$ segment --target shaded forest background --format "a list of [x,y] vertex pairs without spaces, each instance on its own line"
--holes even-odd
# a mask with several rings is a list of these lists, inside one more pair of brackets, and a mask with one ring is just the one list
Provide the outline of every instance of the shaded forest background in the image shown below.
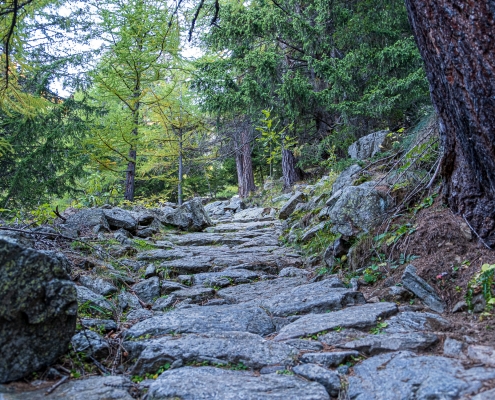
[[229,197],[237,193],[245,197],[271,179],[287,189],[298,180],[315,178],[330,169],[337,172],[348,166],[347,148],[355,140],[374,131],[388,129],[398,135],[432,113],[428,82],[403,1],[275,0],[231,1],[169,4],[156,0],[112,0],[96,1],[40,0],[4,2],[0,10],[2,43],[0,110],[0,207],[4,215],[17,216],[26,210],[49,211],[55,206],[89,206],[128,201],[147,203],[160,200],[177,202],[196,195],[214,198]]

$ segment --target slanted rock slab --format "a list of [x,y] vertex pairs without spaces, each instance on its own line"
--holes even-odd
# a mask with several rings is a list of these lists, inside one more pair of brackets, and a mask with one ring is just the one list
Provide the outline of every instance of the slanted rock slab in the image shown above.
[[258,400],[262,399],[271,400],[325,400],[330,398],[324,386],[315,382],[309,382],[294,376],[288,376],[280,374],[271,374],[256,376],[251,372],[233,371],[210,367],[192,368],[191,366],[177,369],[166,371],[150,386],[148,394],[150,400],[162,400],[176,398],[184,399],[221,400]]
[[336,367],[353,357],[359,356],[359,351],[341,351],[339,352],[334,352],[312,353],[307,353],[303,355],[299,360],[304,363],[319,364],[328,367]]
[[444,301],[440,298],[432,287],[428,283],[418,276],[416,268],[412,265],[408,265],[405,270],[402,276],[402,282],[405,288],[406,288],[412,292],[427,306],[434,311],[442,314],[445,310],[446,306]]
[[298,204],[304,202],[306,196],[301,192],[296,192],[284,205],[280,211],[279,215],[279,219],[286,219],[293,213],[295,209]]
[[124,210],[118,207],[115,207],[110,209],[103,209],[103,212],[108,222],[109,226],[113,229],[123,229],[134,232],[137,228],[138,222],[129,211]]
[[398,309],[395,303],[375,303],[352,307],[338,311],[322,314],[310,314],[303,316],[292,323],[282,328],[274,340],[278,341],[309,336],[325,331],[329,331],[338,328],[355,328],[362,329],[374,326],[379,320],[397,313]]

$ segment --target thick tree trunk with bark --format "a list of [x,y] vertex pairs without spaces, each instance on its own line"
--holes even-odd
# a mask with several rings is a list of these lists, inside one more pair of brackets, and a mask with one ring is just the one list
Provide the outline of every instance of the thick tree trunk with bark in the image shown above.
[[441,139],[444,153],[442,161],[441,170],[444,181],[443,190],[449,205],[454,212],[465,217],[477,234],[491,246],[495,245],[495,0],[468,0],[464,1],[452,0],[406,0],[409,17],[417,43],[424,61],[433,103],[439,118]]
[[238,179],[238,193],[241,198],[247,197],[250,193],[255,191],[256,189],[254,181],[254,175],[252,166],[251,149],[249,138],[249,132],[243,130],[240,134],[239,142],[236,151],[236,164]]
[[284,149],[282,151],[282,170],[284,182],[284,189],[288,189],[296,182],[302,179],[300,167],[299,169],[296,165],[296,160],[293,154],[290,150]]

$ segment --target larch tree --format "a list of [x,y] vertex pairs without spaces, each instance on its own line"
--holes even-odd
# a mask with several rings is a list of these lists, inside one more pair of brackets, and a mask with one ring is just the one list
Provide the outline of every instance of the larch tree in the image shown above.
[[94,75],[94,80],[103,101],[107,98],[117,100],[127,112],[129,120],[129,131],[121,135],[121,139],[127,144],[128,150],[125,160],[127,164],[125,175],[125,187],[124,200],[134,201],[137,152],[137,144],[139,140],[140,130],[144,122],[142,118],[142,108],[146,103],[146,96],[153,85],[170,76],[179,45],[179,33],[176,18],[168,12],[166,3],[156,0],[110,0],[97,4],[101,20],[100,27],[105,43],[103,56]]
[[441,163],[441,173],[443,177],[443,192],[449,205],[454,212],[462,216],[481,239],[491,248],[495,243],[495,1],[491,0],[464,1],[448,0],[406,0],[409,17],[419,49],[423,58],[430,87],[431,97],[439,119],[443,156]]

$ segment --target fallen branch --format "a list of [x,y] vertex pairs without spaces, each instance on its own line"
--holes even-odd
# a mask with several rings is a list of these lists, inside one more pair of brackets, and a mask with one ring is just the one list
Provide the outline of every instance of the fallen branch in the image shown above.
[[47,392],[45,392],[45,396],[50,394],[57,388],[64,383],[69,379],[69,376],[65,376],[61,379],[47,390]]
[[464,220],[471,230],[478,238],[483,244],[487,249],[492,250],[492,249],[480,236],[474,229],[468,221],[464,214],[462,214],[462,216]]

